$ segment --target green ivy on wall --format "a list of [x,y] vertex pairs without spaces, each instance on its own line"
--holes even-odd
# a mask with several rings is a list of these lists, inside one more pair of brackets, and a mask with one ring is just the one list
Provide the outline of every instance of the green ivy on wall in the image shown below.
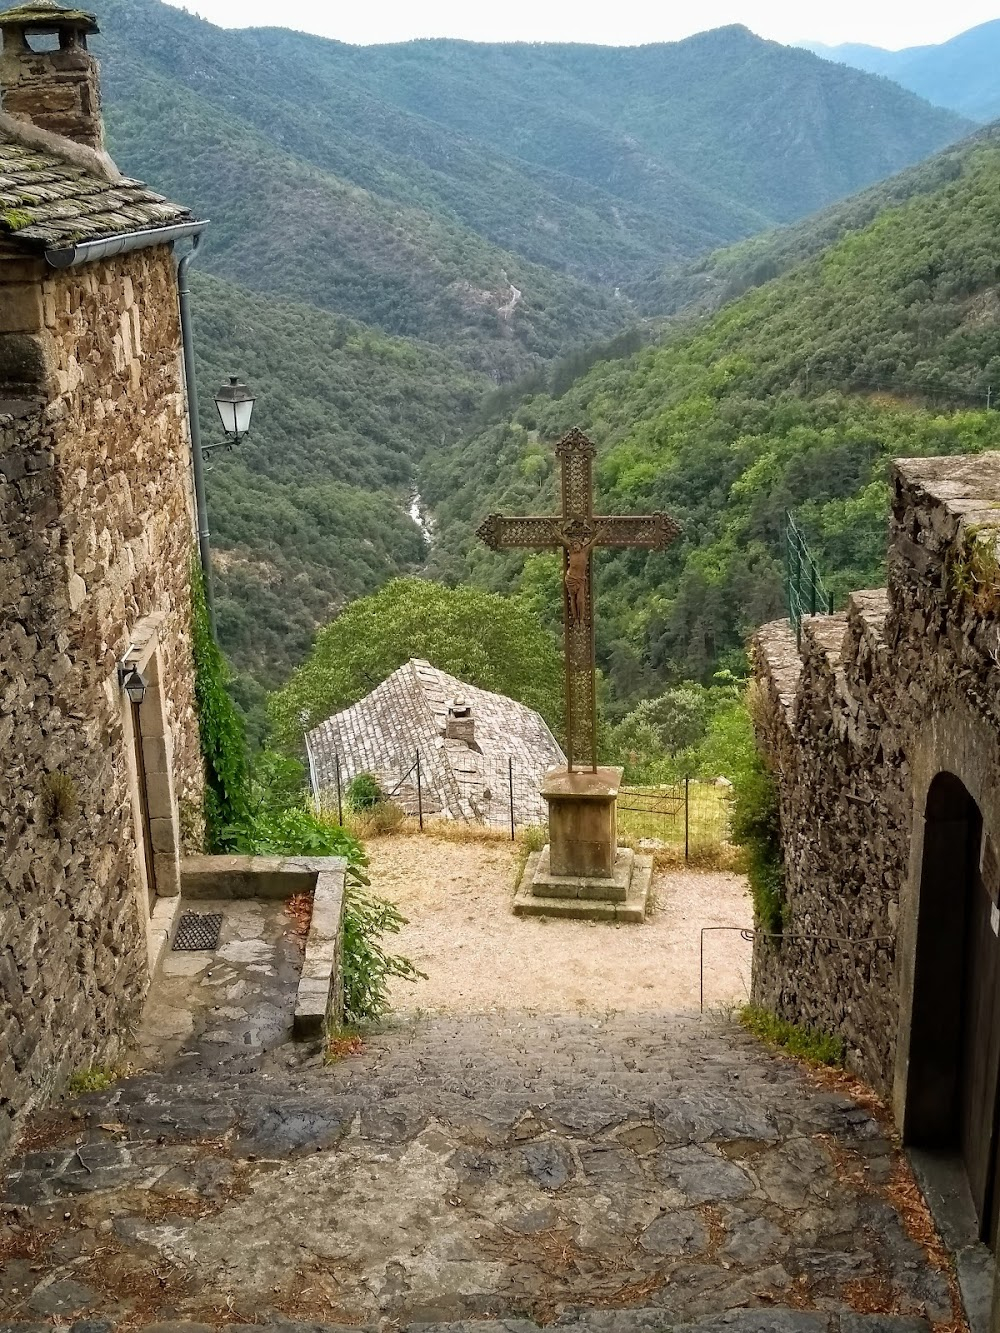
[[192,638],[195,673],[195,688],[202,754],[205,766],[205,817],[207,850],[216,854],[232,851],[237,840],[237,831],[248,819],[249,766],[243,721],[227,689],[229,674],[225,660],[212,634],[207,605],[203,572],[196,553],[191,561]]

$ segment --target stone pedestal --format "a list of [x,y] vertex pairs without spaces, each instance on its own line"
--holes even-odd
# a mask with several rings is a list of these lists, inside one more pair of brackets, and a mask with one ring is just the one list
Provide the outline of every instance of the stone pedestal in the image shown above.
[[617,848],[616,803],[623,774],[621,767],[599,767],[596,772],[569,770],[560,767],[548,771],[539,790],[548,804],[550,847],[549,866],[553,874],[609,879],[613,876]]
[[515,915],[554,916],[583,919],[638,922],[644,920],[651,888],[652,858],[636,855],[631,849],[617,847],[616,803],[623,769],[607,767],[592,771],[549,770],[540,789],[549,806],[549,844],[529,858],[514,901]]

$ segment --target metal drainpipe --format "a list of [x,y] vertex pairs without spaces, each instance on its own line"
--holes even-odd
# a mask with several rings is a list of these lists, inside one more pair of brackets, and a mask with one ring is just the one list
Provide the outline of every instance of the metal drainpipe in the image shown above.
[[206,602],[213,639],[217,639],[214,600],[214,591],[199,416],[198,411],[196,376],[190,310],[190,291],[188,285],[188,268],[200,244],[201,234],[194,234],[191,250],[179,259],[177,268],[180,321],[181,325],[184,369],[188,406],[199,550],[204,579]]

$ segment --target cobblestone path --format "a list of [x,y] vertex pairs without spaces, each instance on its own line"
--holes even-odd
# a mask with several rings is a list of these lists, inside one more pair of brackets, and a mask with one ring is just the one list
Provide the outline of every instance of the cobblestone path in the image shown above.
[[36,1120],[7,1175],[0,1210],[0,1328],[74,1324],[79,1333],[99,1333],[102,1319],[122,1328],[251,1322],[268,1325],[454,1325],[456,1333],[499,1319],[510,1333],[553,1321],[602,1333],[655,1333],[669,1329],[722,1333],[916,1333],[953,1326],[949,1283],[908,1235],[896,1206],[902,1163],[871,1115],[723,1021],[631,1014],[597,1020],[482,1016],[425,1019],[393,1028],[331,1067],[288,1043],[239,1059],[232,1051],[224,1067],[180,1059]]

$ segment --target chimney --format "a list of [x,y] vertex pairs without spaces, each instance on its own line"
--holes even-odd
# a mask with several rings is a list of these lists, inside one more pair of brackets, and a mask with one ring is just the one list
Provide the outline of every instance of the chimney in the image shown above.
[[95,16],[80,10],[67,8],[51,0],[33,0],[0,13],[0,111],[34,126],[101,152],[104,145],[97,60],[87,50],[87,36],[99,32]]
[[445,726],[445,738],[464,742],[471,746],[475,744],[475,729],[471,706],[459,697],[449,701],[447,718]]

